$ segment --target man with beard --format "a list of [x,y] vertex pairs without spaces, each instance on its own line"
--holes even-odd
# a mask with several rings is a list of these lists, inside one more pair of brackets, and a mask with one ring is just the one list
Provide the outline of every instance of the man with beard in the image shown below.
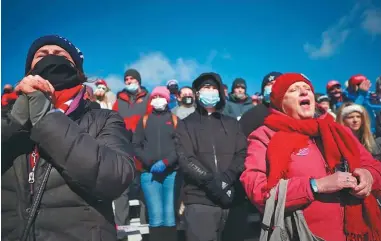
[[108,86],[106,81],[101,79],[97,81],[96,81],[95,85],[96,87],[96,91],[95,89],[94,95],[96,98],[96,100],[100,105],[102,109],[109,109],[111,110],[116,100],[115,95],[111,92],[109,87]]
[[343,92],[341,84],[337,81],[336,80],[332,80],[328,82],[326,86],[327,95],[329,96],[330,100],[330,107],[333,112],[336,113],[343,102],[347,101],[347,99]]
[[235,79],[232,85],[232,91],[229,95],[227,103],[223,113],[226,115],[230,116],[239,120],[244,113],[254,107],[254,106],[251,99],[246,93],[247,87],[246,82],[245,80],[241,78],[236,78],[238,79]]
[[181,104],[173,109],[172,110],[172,114],[173,113],[181,119],[184,119],[195,111],[195,105],[194,101],[195,99],[195,95],[193,90],[191,87],[185,86],[180,89],[178,98],[177,100]]
[[15,89],[21,93],[10,112],[2,118],[1,146],[2,150],[2,187],[1,191],[2,201],[2,217],[5,221],[2,225],[2,240],[43,240],[47,241],[116,240],[116,234],[112,203],[131,183],[135,175],[135,169],[131,155],[132,147],[128,141],[130,137],[124,127],[123,119],[115,112],[107,110],[93,110],[84,98],[85,88],[83,84],[86,80],[83,69],[83,54],[67,39],[52,34],[35,40],[29,49],[25,67],[25,76]]

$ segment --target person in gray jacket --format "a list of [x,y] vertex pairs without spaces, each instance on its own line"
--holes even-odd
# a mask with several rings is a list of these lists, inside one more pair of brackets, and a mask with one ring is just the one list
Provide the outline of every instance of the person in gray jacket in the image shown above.
[[246,92],[247,88],[246,82],[245,80],[241,78],[236,78],[238,79],[235,79],[232,85],[232,91],[229,95],[225,108],[223,113],[236,119],[239,120],[244,113],[254,107],[254,106],[250,97],[251,96],[248,96]]
[[179,90],[178,102],[181,104],[173,109],[172,108],[172,113],[176,115],[179,119],[184,119],[195,111],[195,101],[194,103],[195,97],[195,93],[191,87],[185,86]]

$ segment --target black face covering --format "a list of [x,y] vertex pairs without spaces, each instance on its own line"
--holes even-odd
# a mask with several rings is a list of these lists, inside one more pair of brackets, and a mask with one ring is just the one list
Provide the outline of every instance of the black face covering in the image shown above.
[[3,93],[8,94],[6,93],[11,93],[14,91],[11,89],[5,89],[4,88]]
[[171,94],[177,94],[179,89],[178,85],[170,85],[169,87],[168,85],[168,90],[169,90]]
[[63,56],[51,55],[47,55],[40,60],[35,66],[33,70],[29,73],[33,75],[38,75],[47,80],[51,83],[55,90],[59,91],[65,89],[71,88],[77,86],[85,81],[84,75],[79,72],[73,63],[68,60]]
[[181,100],[182,104],[187,105],[191,105],[195,102],[194,101],[193,97],[189,96],[185,96],[184,98],[183,96]]

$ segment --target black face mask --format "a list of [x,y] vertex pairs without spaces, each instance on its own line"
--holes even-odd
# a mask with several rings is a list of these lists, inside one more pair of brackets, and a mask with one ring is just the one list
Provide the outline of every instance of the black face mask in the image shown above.
[[14,91],[11,89],[5,89],[4,88],[3,93],[8,94],[8,93],[12,93]]
[[177,94],[179,89],[178,85],[170,85],[169,87],[168,85],[168,90],[169,90],[171,94]]
[[35,66],[33,70],[29,73],[32,75],[38,75],[47,80],[51,83],[55,90],[58,91],[71,88],[76,86],[84,82],[85,78],[83,74],[79,72],[73,63],[62,56],[52,55],[47,55],[40,60]]
[[195,102],[194,101],[193,97],[187,96],[184,97],[183,96],[181,100],[182,104],[187,105],[191,105]]

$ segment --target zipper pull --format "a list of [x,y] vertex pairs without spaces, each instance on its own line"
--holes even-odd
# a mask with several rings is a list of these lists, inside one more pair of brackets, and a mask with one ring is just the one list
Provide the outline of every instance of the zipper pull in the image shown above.
[[35,182],[34,173],[33,171],[29,173],[29,176],[28,181],[31,185],[32,184]]

